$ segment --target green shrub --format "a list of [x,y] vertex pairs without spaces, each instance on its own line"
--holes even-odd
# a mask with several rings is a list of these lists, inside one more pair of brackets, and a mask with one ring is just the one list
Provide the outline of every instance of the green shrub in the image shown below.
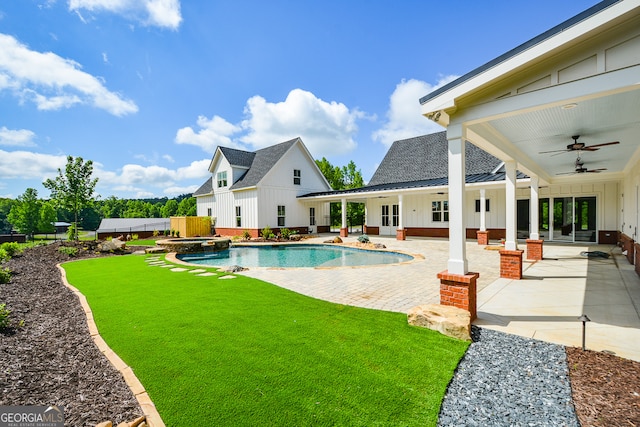
[[160,233],[158,230],[153,230],[153,237],[158,237]]
[[242,239],[245,240],[250,240],[251,238],[251,234],[248,230],[244,230],[242,233]]
[[267,239],[274,238],[270,236],[274,236],[274,235],[270,227],[268,225],[262,229],[260,235],[265,239]]
[[288,240],[290,236],[293,233],[287,228],[281,228],[280,230],[280,234],[283,239]]
[[2,263],[9,260],[11,258],[5,249],[0,247],[0,263]]
[[358,241],[361,243],[369,243],[370,241],[369,237],[365,234],[362,235],[358,237]]
[[76,256],[78,251],[77,248],[73,247],[62,246],[58,248],[58,250],[60,253],[68,255],[70,257],[74,257]]
[[77,225],[74,223],[73,223],[68,227],[67,232],[67,236],[68,240],[75,240],[75,239],[77,235]]
[[10,281],[11,277],[11,270],[8,268],[0,268],[0,284],[8,283]]
[[20,245],[16,242],[6,242],[1,245],[0,244],[0,249],[3,249],[7,253],[9,257],[13,257],[22,253],[22,249]]
[[11,311],[7,309],[6,310],[6,305],[7,304],[4,303],[0,304],[0,329],[3,329],[9,326],[10,318],[9,318]]
[[174,237],[175,237],[176,231],[173,229],[171,229],[170,232],[171,236]]
[[139,240],[139,236],[138,234],[134,234],[131,236],[131,240]]
[[164,236],[169,236],[170,232],[169,230],[164,230]]
[[177,229],[175,235],[178,239],[180,236],[180,231],[178,230]]

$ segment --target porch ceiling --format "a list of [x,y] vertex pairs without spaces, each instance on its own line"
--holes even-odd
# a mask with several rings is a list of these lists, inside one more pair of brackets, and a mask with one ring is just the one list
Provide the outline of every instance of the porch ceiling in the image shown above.
[[[624,91],[582,99],[555,100],[551,103],[506,114],[496,114],[485,119],[474,120],[468,126],[471,135],[478,136],[474,142],[504,160],[516,158],[520,169],[527,173],[536,173],[546,183],[580,182],[595,180],[600,181],[620,178],[640,156],[640,88],[634,87]],[[572,135],[580,135],[579,142],[588,146],[616,141],[621,142],[616,145],[604,146],[595,151],[568,151],[553,153],[542,153],[549,151],[566,149],[567,145],[573,143]],[[575,163],[578,155],[587,169],[607,168],[599,173],[581,173],[565,174],[575,170]]]

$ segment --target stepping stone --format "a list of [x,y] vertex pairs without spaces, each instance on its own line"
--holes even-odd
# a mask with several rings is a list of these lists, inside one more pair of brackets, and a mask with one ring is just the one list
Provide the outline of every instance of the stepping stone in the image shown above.
[[204,269],[192,269],[194,270],[189,270],[189,273],[203,273],[207,271]]
[[203,273],[195,274],[198,276],[205,277],[212,276],[216,276],[216,274],[214,273],[208,272]]
[[226,275],[219,278],[220,279],[234,279],[237,277],[233,275]]
[[172,264],[165,264],[163,265],[158,265],[159,267],[164,268],[172,268],[175,266]]
[[164,261],[158,261],[156,262],[150,263],[147,265],[152,266],[159,266],[166,265]]
[[176,267],[177,268],[173,268],[169,271],[176,272],[180,272],[187,271],[187,269],[186,268]]

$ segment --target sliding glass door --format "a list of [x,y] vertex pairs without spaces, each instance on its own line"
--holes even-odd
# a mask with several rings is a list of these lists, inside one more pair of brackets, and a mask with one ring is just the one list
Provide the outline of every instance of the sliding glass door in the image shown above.
[[581,242],[596,242],[597,231],[596,228],[596,197],[563,197],[563,198],[553,198],[553,240],[558,241]]

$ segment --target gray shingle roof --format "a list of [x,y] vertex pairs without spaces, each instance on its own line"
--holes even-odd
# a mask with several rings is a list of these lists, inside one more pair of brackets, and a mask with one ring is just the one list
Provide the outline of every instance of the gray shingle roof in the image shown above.
[[213,193],[213,179],[214,178],[210,177],[191,195],[194,197],[205,195],[208,195]]
[[[398,190],[444,186],[448,186],[448,176],[430,179],[406,182],[389,183],[374,185],[369,185],[355,189],[339,190],[322,192],[318,192],[306,194],[298,197],[301,198],[330,195],[353,194],[369,193],[379,191]],[[496,182],[505,180],[505,172],[499,172],[495,173],[483,173],[467,175],[465,179],[466,183]],[[518,171],[517,174],[517,179],[523,179],[528,177],[526,175]]]
[[264,177],[299,138],[294,139],[278,144],[258,150],[254,153],[249,153],[254,155],[252,161],[249,166],[249,170],[237,181],[230,187],[231,190],[242,189],[240,188],[252,187],[258,184]]
[[256,153],[247,151],[224,147],[219,147],[222,153],[232,166],[246,168],[250,168],[256,154]]
[[[369,182],[367,186],[373,186],[381,184],[390,184],[421,181],[448,177],[448,144],[445,131],[437,133],[396,141],[392,145]],[[467,141],[466,146],[466,175],[491,173],[503,162]]]

